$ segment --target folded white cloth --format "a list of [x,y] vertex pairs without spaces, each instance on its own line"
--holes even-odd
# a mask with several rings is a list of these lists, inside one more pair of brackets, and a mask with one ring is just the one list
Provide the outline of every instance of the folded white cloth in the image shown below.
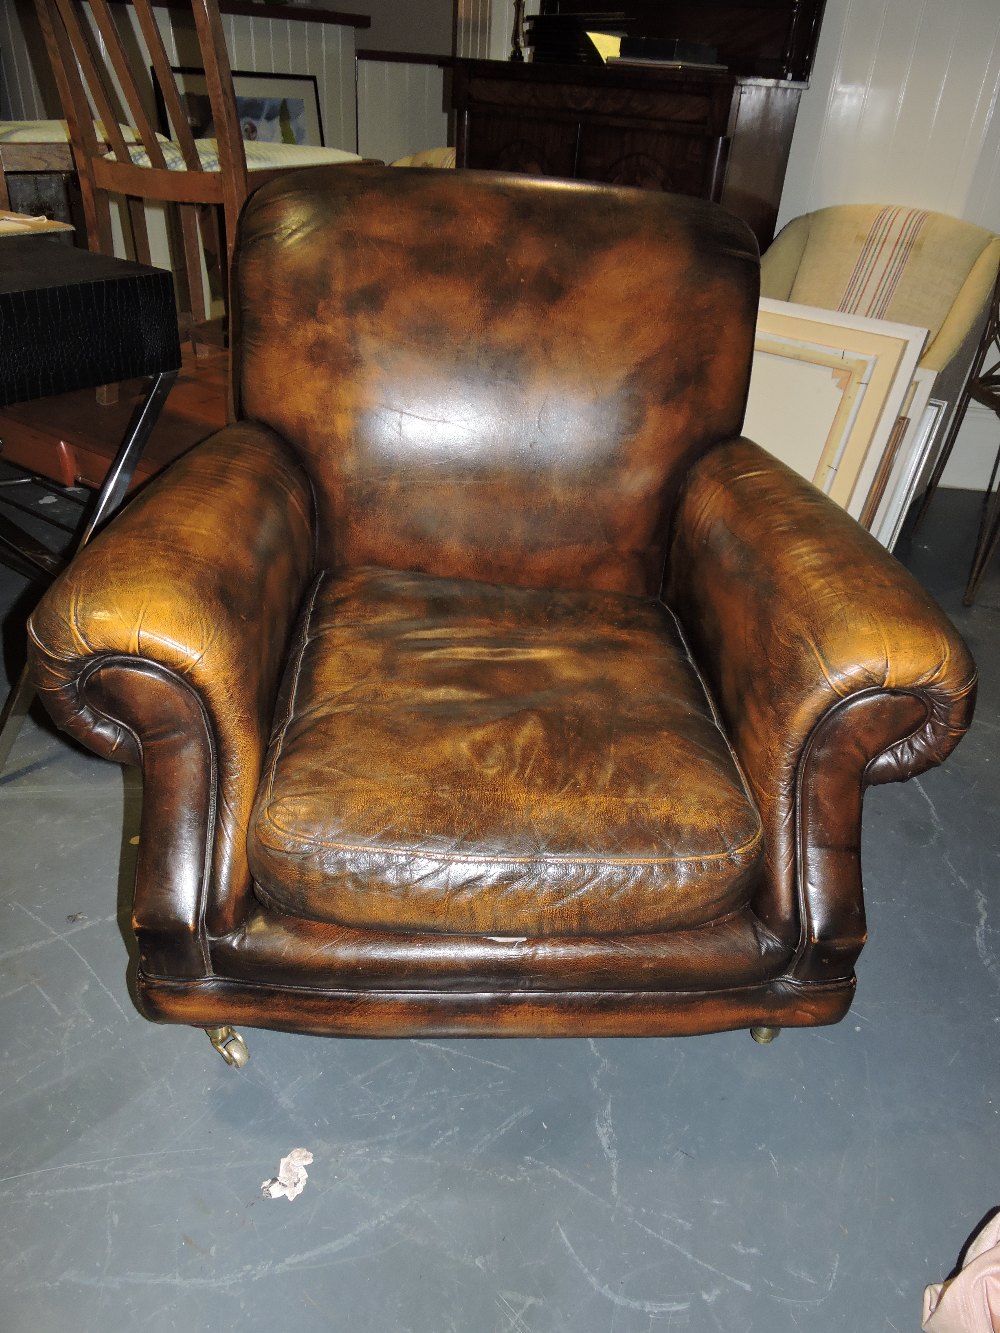
[[982,1227],[970,1244],[961,1270],[955,1277],[947,1281],[930,1285],[923,1291],[923,1333],[1000,1333],[1000,1211]]

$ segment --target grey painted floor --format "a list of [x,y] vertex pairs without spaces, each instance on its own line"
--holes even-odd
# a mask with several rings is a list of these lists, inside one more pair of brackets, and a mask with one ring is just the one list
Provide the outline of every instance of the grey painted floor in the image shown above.
[[[858,999],[846,1021],[831,1029],[787,1033],[765,1049],[740,1032],[685,1040],[337,1042],[250,1031],[251,1065],[230,1071],[197,1031],[146,1024],[129,1001],[120,918],[140,800],[134,782],[34,723],[23,732],[0,787],[0,1038],[3,1060],[0,1084],[0,1328],[10,1333],[152,1330],[349,1330],[353,1333],[633,1333],[917,1330],[922,1286],[947,1274],[972,1228],[1000,1199],[1000,896],[995,774],[1000,706],[1000,576],[991,572],[972,611],[958,605],[975,522],[968,494],[942,493],[909,561],[959,622],[983,668],[977,724],[947,766],[905,787],[880,787],[868,795],[865,853],[871,940],[861,960]],[[306,1190],[295,1202],[262,1200],[259,1185],[295,1145],[314,1152]],[[23,596],[23,582],[0,573],[0,608]],[[8,672],[18,649],[18,614],[4,624]]]

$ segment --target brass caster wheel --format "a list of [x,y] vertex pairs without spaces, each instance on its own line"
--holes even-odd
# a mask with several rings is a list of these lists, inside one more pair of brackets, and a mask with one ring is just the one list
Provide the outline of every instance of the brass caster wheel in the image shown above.
[[244,1067],[249,1062],[249,1053],[247,1045],[241,1035],[229,1025],[205,1029],[213,1046],[230,1066],[238,1068]]
[[780,1028],[760,1025],[750,1027],[750,1034],[754,1041],[760,1044],[768,1044],[774,1041],[778,1036],[780,1032]]

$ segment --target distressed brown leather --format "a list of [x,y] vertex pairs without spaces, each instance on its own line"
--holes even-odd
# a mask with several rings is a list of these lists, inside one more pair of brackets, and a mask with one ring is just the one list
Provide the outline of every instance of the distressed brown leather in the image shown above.
[[708,993],[720,987],[763,986],[791,960],[792,950],[770,935],[748,907],[698,929],[639,934],[530,937],[442,934],[437,932],[350,928],[276,913],[260,905],[238,929],[211,943],[214,968],[225,977],[252,983],[264,975],[283,986],[318,989],[493,991],[503,985],[523,992],[558,993],[567,989],[607,994],[622,990]]
[[[767,873],[754,903],[763,921],[784,939],[804,929],[795,907],[813,882],[820,916],[846,894],[861,912],[860,851],[861,798],[866,785],[916,776],[945,757],[970,724],[977,682],[974,663],[950,622],[923,589],[882,547],[819,491],[751,442],[739,439],[714,450],[694,468],[675,525],[667,598],[680,618],[765,822]],[[850,707],[856,725],[841,725],[839,715]],[[833,859],[821,849],[832,842],[843,854]]]
[[[32,615],[28,636],[36,689],[62,727],[102,756],[145,767],[146,784],[140,875],[155,894],[186,901],[196,892],[201,932],[229,929],[241,918],[250,888],[245,839],[270,731],[288,637],[313,568],[312,502],[308,482],[280,440],[265,428],[249,423],[227,428],[189,454],[134,499],[110,527],[85,546]],[[148,681],[177,696],[172,709],[135,709]],[[186,834],[179,843],[158,812],[184,803]],[[174,752],[150,789],[150,761],[165,748]],[[111,668],[130,668],[129,676],[119,672],[119,698],[106,685]]]
[[587,587],[654,595],[659,592],[668,532],[665,516],[691,461],[716,441],[738,433],[746,398],[758,287],[756,245],[747,228],[726,211],[677,197],[666,210],[656,196],[625,189],[469,173],[334,168],[261,190],[244,220],[236,265],[241,324],[235,375],[242,414],[266,423],[295,447],[316,488],[321,566],[376,565],[532,587]]
[[762,851],[761,823],[668,612],[660,602],[607,593],[523,589],[367,567],[323,576],[313,588],[288,666],[295,682],[264,772],[251,829],[250,861],[262,900],[281,913],[349,926],[512,936],[603,935],[690,928],[724,917],[746,903]]
[[709,204],[626,190],[488,175],[340,168],[266,186],[246,207],[236,259],[236,383],[243,419],[195,450],[129,506],[52,587],[32,618],[31,671],[55,719],[97,752],[144,768],[143,824],[133,910],[142,1012],[166,1021],[353,1034],[675,1034],[754,1024],[834,1023],[849,1007],[865,926],[860,867],[861,802],[867,784],[909,777],[945,759],[971,720],[976,672],[961,638],[910,576],[828,500],[738,433],[749,373],[756,295],[754,243],[740,224]]

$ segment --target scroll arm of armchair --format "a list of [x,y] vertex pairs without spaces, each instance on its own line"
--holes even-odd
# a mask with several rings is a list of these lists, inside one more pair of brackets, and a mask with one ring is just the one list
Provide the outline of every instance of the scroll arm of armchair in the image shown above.
[[847,514],[807,482],[747,439],[719,444],[695,465],[676,514],[665,597],[677,615],[762,815],[766,841],[765,881],[753,905],[764,923],[779,937],[798,946],[792,975],[803,982],[848,977],[866,936],[860,868],[861,806],[867,785],[910,778],[942,762],[971,724],[977,669],[953,625],[911,575]]
[[246,829],[265,753],[288,639],[314,564],[313,504],[309,483],[279,436],[261,426],[245,423],[229,426],[183,457],[143,492],[73,560],[44,596],[29,620],[29,657],[33,681],[50,714],[63,729],[102,756],[143,767],[144,802],[133,914],[143,971],[159,976],[208,976],[208,937],[231,929],[241,920],[250,891]]

